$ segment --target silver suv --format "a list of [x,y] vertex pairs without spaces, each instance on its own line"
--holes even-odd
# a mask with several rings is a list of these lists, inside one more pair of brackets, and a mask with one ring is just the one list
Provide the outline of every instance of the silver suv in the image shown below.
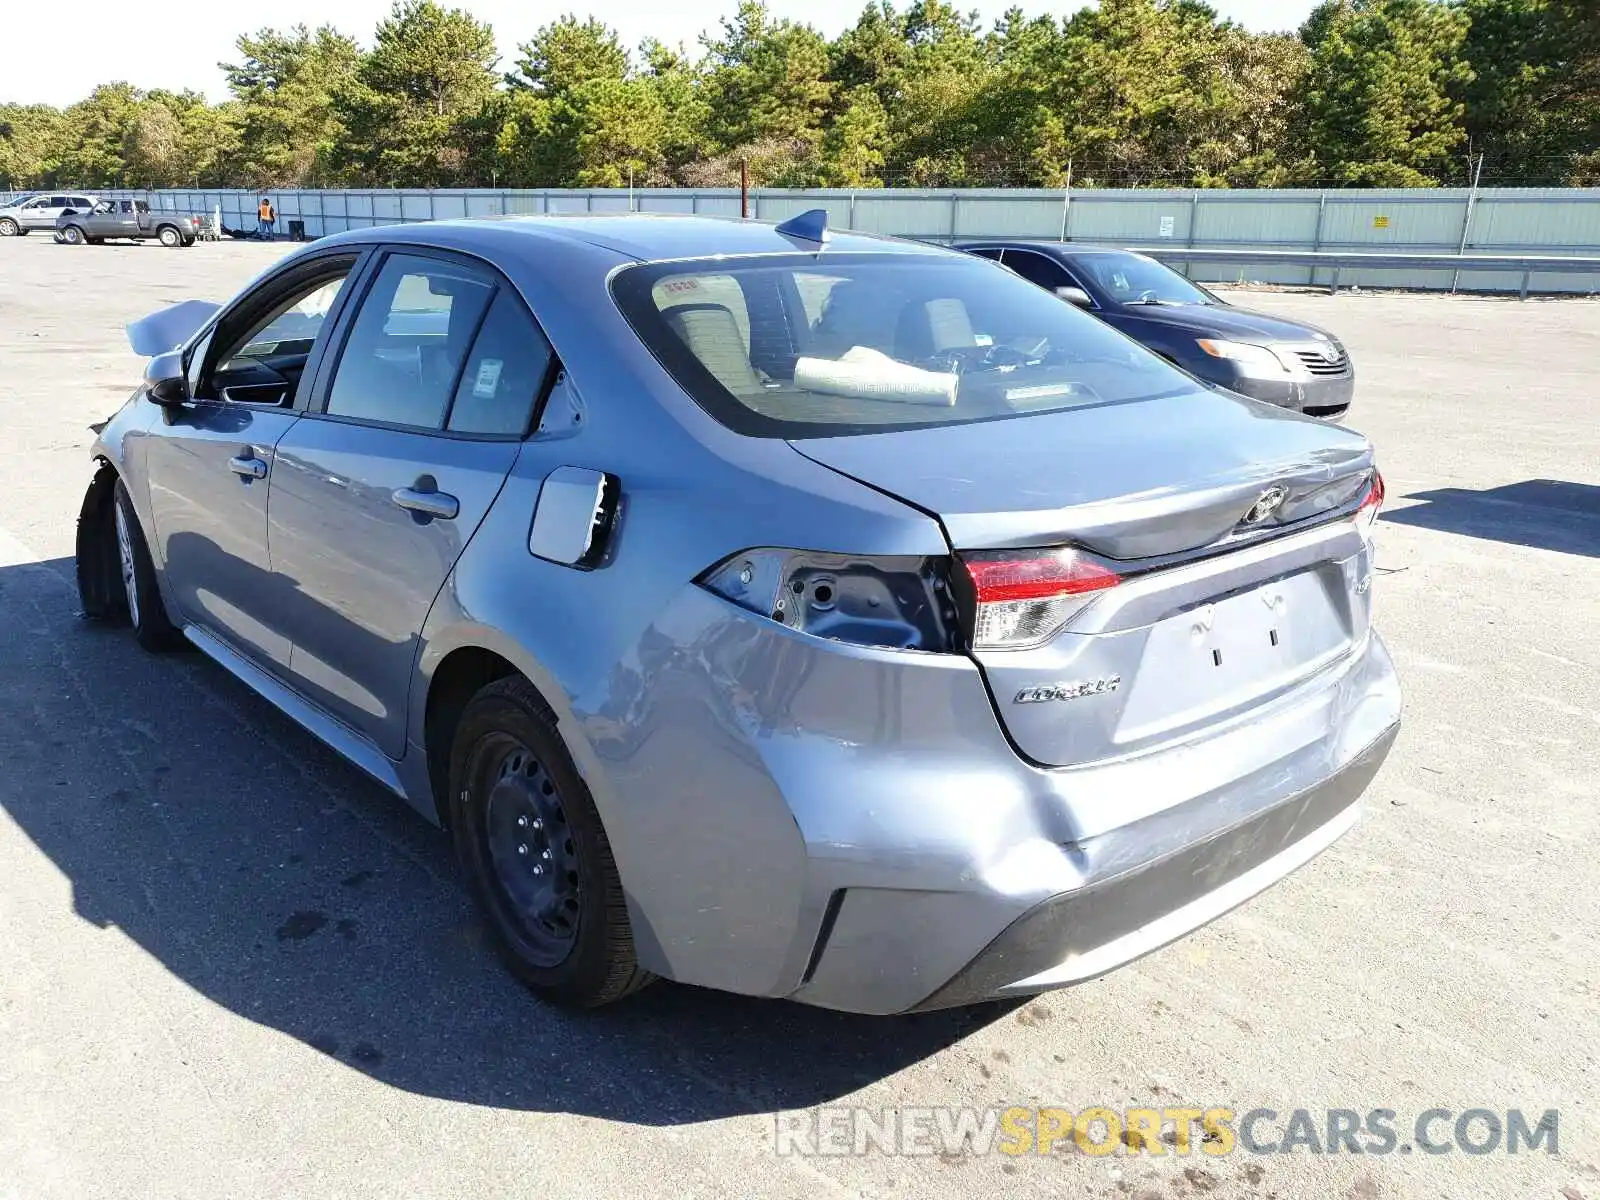
[[31,196],[14,200],[0,208],[0,236],[23,236],[35,230],[54,230],[59,217],[70,212],[87,212],[93,208],[96,198],[80,193],[51,193]]

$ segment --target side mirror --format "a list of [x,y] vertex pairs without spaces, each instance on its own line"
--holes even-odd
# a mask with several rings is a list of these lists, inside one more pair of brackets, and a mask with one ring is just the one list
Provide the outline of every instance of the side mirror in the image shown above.
[[1089,308],[1093,307],[1093,301],[1086,291],[1076,286],[1062,286],[1054,289],[1056,295],[1060,298],[1081,308]]
[[144,375],[148,397],[154,403],[163,407],[176,407],[187,403],[190,397],[182,359],[182,351],[174,350],[154,356],[147,365]]

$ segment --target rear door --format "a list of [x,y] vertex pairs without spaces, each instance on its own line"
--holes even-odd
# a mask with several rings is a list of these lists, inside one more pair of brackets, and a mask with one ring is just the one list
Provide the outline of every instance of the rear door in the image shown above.
[[292,630],[291,668],[294,686],[396,758],[403,752],[410,678],[425,617],[453,566],[501,489],[544,388],[552,356],[547,343],[509,284],[476,260],[409,248],[389,252],[374,272],[364,297],[343,331],[340,353],[319,375],[314,409],[279,441],[268,536],[274,571],[294,581],[297,597]]
[[140,233],[140,222],[135,202],[131,200],[120,200],[115,203],[115,212],[109,215],[110,221],[107,232],[101,236],[124,238],[138,238]]

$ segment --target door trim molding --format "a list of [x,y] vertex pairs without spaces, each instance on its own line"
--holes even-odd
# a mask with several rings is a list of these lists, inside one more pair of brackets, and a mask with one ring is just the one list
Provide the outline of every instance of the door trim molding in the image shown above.
[[411,799],[397,769],[399,764],[388,758],[374,743],[238,653],[216,636],[192,623],[187,623],[181,628],[185,637],[211,659],[303,728],[390,791],[411,803]]

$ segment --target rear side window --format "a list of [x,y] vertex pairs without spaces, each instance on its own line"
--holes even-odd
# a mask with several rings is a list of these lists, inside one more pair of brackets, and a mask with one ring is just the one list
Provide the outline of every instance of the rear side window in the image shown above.
[[1070,284],[1064,268],[1047,256],[1031,251],[1006,249],[1001,259],[1002,263],[1033,284],[1050,290]]
[[425,429],[441,429],[465,360],[495,288],[493,282],[469,268],[440,260],[397,254],[388,256],[359,310],[337,366],[326,406],[328,414]]
[[526,433],[534,404],[541,391],[553,355],[550,345],[513,296],[501,288],[489,308],[457,386],[447,425],[451,432],[520,436]]
[[822,253],[646,264],[622,270],[613,280],[613,296],[632,327],[692,399],[731,429],[757,436],[800,438],[964,423],[1184,392],[1194,387],[1190,379],[1102,322],[1007,270],[966,255]]

